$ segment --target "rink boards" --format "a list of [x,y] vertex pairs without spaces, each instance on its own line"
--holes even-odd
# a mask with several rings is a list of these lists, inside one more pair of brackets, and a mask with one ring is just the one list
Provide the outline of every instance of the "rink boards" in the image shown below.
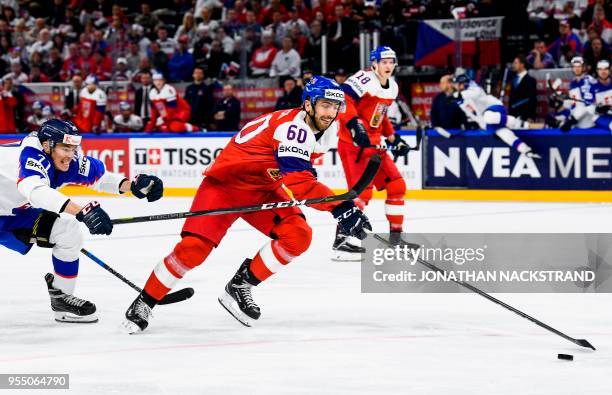
[[[516,133],[543,155],[543,159],[536,162],[518,155],[509,147],[485,132],[466,132],[447,140],[431,131],[424,137],[420,151],[411,151],[407,157],[398,158],[396,162],[407,185],[407,198],[433,200],[552,201],[581,201],[604,202],[612,201],[612,138],[608,132],[592,129],[563,134],[549,130],[535,130]],[[192,196],[200,183],[204,169],[218,156],[233,134],[224,132],[200,134],[127,134],[87,135],[83,142],[83,148],[86,154],[102,160],[110,171],[123,174],[129,178],[140,173],[155,174],[164,180],[166,196]],[[337,150],[333,149],[314,163],[319,179],[338,193],[347,188],[340,159]],[[65,192],[71,194],[90,194],[95,192],[79,187],[65,187]],[[402,131],[405,140],[411,145],[415,145],[414,131]],[[0,143],[13,142],[23,137],[19,135],[6,135]],[[376,192],[374,198],[384,197],[384,192]]]

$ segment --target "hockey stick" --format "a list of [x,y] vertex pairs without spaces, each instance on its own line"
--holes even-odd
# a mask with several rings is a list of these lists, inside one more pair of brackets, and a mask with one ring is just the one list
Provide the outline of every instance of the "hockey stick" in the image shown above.
[[289,207],[304,206],[337,201],[342,201],[355,199],[373,180],[379,168],[381,160],[380,156],[375,154],[370,159],[361,177],[348,192],[338,195],[300,200],[295,200],[267,203],[255,205],[224,208],[164,214],[136,217],[130,217],[111,220],[114,225],[121,224],[145,222],[187,218],[196,216],[215,215],[234,213],[240,213],[257,211]]
[[[420,148],[420,146],[423,134],[423,128],[419,125],[416,130],[416,142],[414,146],[407,146],[408,150],[409,151],[416,150],[417,152]],[[378,145],[370,145],[369,148],[371,148],[383,150],[387,150],[392,152],[397,151],[401,149],[396,146],[389,146],[385,144],[380,144]]]
[[[104,262],[85,249],[83,247],[80,251],[86,256],[99,265],[105,269],[135,290],[140,293],[143,290],[119,273],[109,266]],[[166,304],[170,304],[180,302],[188,299],[192,297],[194,293],[193,288],[185,288],[178,291],[167,294],[164,298],[160,300],[158,304],[162,305]]]
[[[590,342],[585,339],[576,339],[552,327],[533,317],[494,297],[470,284],[466,282],[450,278],[451,281],[466,288],[475,293],[511,311],[520,316],[553,333],[579,346],[595,350],[595,348]],[[446,273],[446,271],[422,259],[417,257],[417,261],[429,269],[436,272]],[[392,247],[392,244],[377,234],[372,234],[376,239]],[[404,243],[407,245],[412,246],[408,243]]]

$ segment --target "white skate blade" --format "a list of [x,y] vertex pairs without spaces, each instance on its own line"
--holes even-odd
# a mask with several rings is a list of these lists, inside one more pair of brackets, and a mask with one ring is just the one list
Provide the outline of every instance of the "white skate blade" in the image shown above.
[[120,325],[120,329],[123,333],[132,335],[135,334],[141,333],[143,332],[138,325],[129,320],[125,319]]
[[253,319],[245,314],[238,308],[237,303],[227,292],[223,292],[223,293],[218,299],[219,302],[225,310],[229,313],[238,321],[245,326],[251,327],[254,321]]
[[66,312],[58,312],[54,312],[55,316],[55,320],[58,322],[67,323],[93,323],[98,322],[98,317],[94,314],[84,316],[80,316]]
[[365,254],[346,252],[348,251],[333,250],[332,252],[332,256],[331,260],[333,261],[340,262],[359,262],[363,260],[363,256],[361,256]]

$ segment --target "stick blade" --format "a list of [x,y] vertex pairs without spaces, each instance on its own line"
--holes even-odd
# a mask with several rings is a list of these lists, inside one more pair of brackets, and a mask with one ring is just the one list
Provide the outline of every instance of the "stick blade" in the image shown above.
[[355,184],[348,193],[356,197],[362,193],[373,180],[377,173],[379,169],[381,162],[381,158],[377,153],[371,156],[361,177]]
[[195,292],[193,288],[185,288],[178,291],[167,294],[164,298],[160,300],[158,304],[162,305],[175,303],[183,301],[188,299],[192,297]]
[[596,350],[596,349],[590,342],[585,339],[576,339],[575,344],[587,348],[591,348],[592,350]]

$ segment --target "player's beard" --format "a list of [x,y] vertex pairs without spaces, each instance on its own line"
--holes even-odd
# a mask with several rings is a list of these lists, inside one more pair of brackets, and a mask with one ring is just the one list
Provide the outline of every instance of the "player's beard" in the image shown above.
[[[332,117],[317,117],[315,112],[314,117],[310,117],[313,119],[315,127],[321,132],[323,132],[329,128],[337,117],[338,113],[336,113],[336,116]],[[319,121],[323,121],[324,120],[329,120],[329,123],[324,124],[324,123]]]

